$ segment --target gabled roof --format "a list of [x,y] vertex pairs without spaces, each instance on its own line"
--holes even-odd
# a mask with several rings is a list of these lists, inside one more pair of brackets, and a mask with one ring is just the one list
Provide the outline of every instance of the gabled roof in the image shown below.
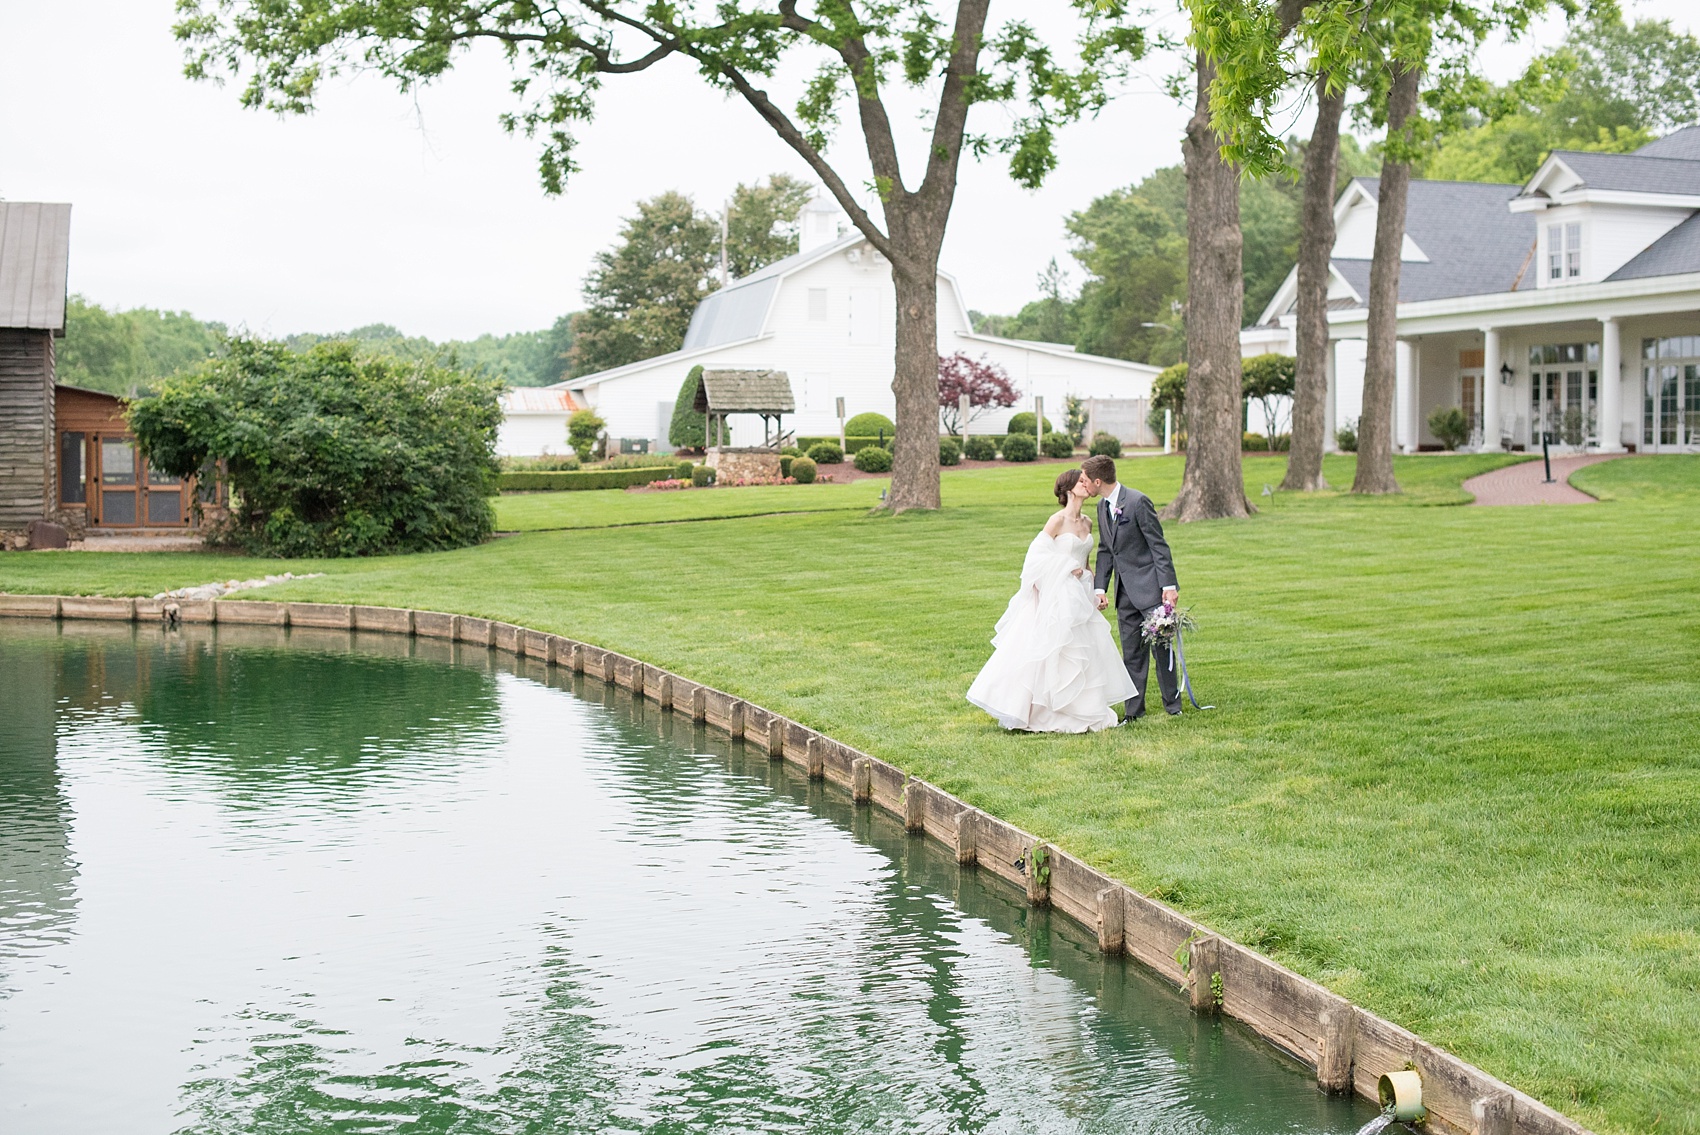
[[500,404],[504,414],[547,414],[572,413],[580,409],[567,389],[556,387],[516,387],[504,391],[500,397]]
[[1650,157],[1700,160],[1700,126],[1687,126],[1635,150],[1636,155]]
[[697,412],[778,414],[795,412],[795,402],[786,372],[777,370],[739,369],[705,370],[701,374],[693,405]]
[[1700,194],[1700,160],[1646,155],[1641,153],[1621,154],[1569,151],[1554,151],[1551,158],[1561,161],[1591,190],[1682,195]]
[[20,202],[0,202],[0,327],[48,330],[63,333],[65,323],[70,205]]
[[864,241],[860,232],[853,231],[828,244],[779,260],[712,293],[699,303],[690,320],[682,349],[687,350],[720,346],[756,337],[761,333],[772,300],[783,277]]
[[1700,272],[1700,212],[1696,212],[1665,234],[1607,277],[1609,281]]

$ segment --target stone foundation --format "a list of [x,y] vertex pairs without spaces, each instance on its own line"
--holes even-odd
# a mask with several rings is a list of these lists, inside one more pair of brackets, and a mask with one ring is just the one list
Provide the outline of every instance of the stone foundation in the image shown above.
[[717,471],[719,481],[766,479],[777,480],[781,477],[780,454],[776,449],[715,447],[708,449],[706,463]]

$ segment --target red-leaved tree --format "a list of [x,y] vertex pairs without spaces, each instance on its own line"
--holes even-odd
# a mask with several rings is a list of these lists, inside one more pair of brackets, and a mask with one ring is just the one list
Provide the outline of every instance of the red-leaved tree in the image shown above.
[[[987,410],[994,408],[1008,408],[1017,402],[1018,394],[1004,369],[983,356],[978,360],[971,359],[964,353],[958,352],[950,356],[940,356],[938,362],[938,385],[941,420],[948,433],[958,435],[963,433],[968,423]],[[960,421],[960,398],[968,394],[970,410],[967,421]]]

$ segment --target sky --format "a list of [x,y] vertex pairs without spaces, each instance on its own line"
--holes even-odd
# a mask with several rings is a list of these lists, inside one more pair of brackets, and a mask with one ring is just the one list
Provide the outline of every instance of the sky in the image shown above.
[[[677,188],[714,210],[735,185],[781,171],[807,177],[808,169],[745,105],[713,93],[687,66],[666,64],[640,76],[608,78],[593,122],[579,129],[581,171],[558,198],[546,197],[538,180],[535,142],[502,132],[497,117],[514,106],[505,63],[493,52],[473,51],[440,83],[406,96],[375,74],[330,81],[314,115],[285,118],[240,108],[235,88],[183,78],[181,46],[172,38],[173,0],[0,0],[0,199],[72,202],[71,290],[108,307],[180,310],[256,333],[331,332],[379,322],[438,340],[542,328],[583,304],[579,288],[596,252],[610,246],[635,201]],[[1013,185],[1000,158],[966,159],[941,265],[960,278],[970,307],[1011,313],[1036,295],[1036,279],[1052,258],[1072,269],[1064,218],[1096,197],[1179,161],[1186,111],[1161,91],[1161,78],[1178,65],[1173,57],[1153,57],[1098,118],[1069,127],[1059,141],[1059,168],[1037,192]],[[1484,68],[1500,80],[1516,72],[1533,52],[1561,40],[1564,28],[1551,20],[1521,44],[1496,44],[1484,54]],[[1018,14],[1060,37],[1069,30],[1061,0],[1004,0],[992,8],[994,22]],[[855,186],[867,179],[859,132],[849,120],[830,155]],[[1624,5],[1632,15],[1671,17],[1680,29],[1694,23],[1688,0],[1645,0]],[[908,132],[910,169],[920,142],[919,100],[894,117]],[[783,106],[795,101],[795,76],[781,76],[772,89]],[[1001,109],[982,107],[970,128],[993,129]],[[1179,35],[1181,18],[1165,8],[1155,23]]]

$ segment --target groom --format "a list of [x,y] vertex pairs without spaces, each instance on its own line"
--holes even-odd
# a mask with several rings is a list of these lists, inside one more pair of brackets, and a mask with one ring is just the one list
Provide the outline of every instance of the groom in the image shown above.
[[1144,716],[1149,660],[1154,654],[1165,711],[1174,716],[1182,713],[1178,677],[1171,667],[1171,651],[1163,645],[1145,643],[1142,630],[1144,614],[1161,605],[1174,603],[1179,592],[1173,561],[1154,507],[1148,496],[1118,483],[1113,459],[1096,454],[1083,461],[1080,471],[1092,495],[1101,497],[1097,512],[1099,543],[1094,577],[1098,609],[1102,612],[1110,603],[1107,591],[1113,571],[1115,578],[1115,601],[1124,661],[1137,692],[1124,704],[1127,722]]

